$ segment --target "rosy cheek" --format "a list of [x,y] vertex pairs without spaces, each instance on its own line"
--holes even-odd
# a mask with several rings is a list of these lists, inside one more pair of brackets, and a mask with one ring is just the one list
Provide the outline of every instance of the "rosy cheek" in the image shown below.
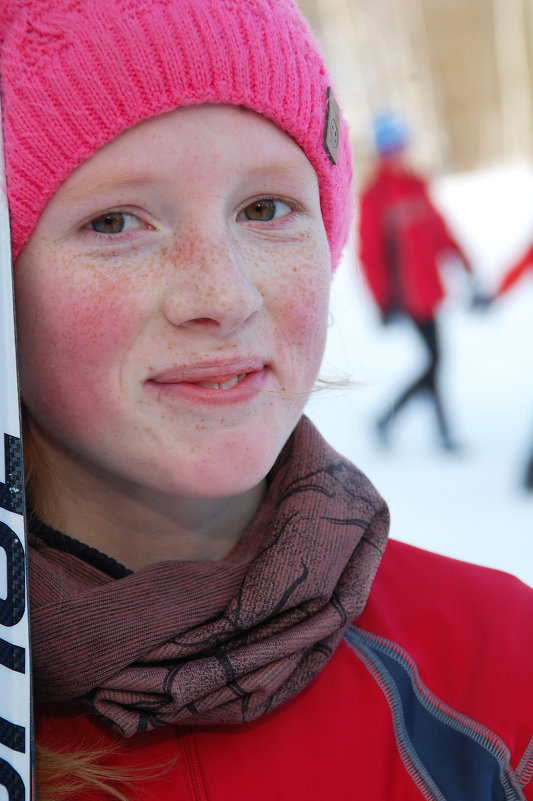
[[118,298],[118,293],[110,293],[91,290],[80,294],[74,293],[67,297],[60,314],[52,322],[58,332],[68,332],[64,346],[64,353],[67,358],[81,358],[86,365],[105,366],[123,346],[138,317],[138,312],[133,303],[128,303],[128,295]]
[[278,296],[281,300],[283,315],[289,324],[289,330],[295,345],[305,349],[310,356],[320,352],[319,358],[321,358],[327,326],[330,284],[331,280],[330,275],[329,250],[321,248],[319,243],[315,250],[291,265],[291,270],[287,273],[285,281],[278,286]]
[[30,280],[19,280],[17,288],[17,311],[19,330],[22,392],[30,406],[37,404],[57,407],[57,414],[74,399],[80,405],[79,412],[90,403],[90,396],[113,364],[120,358],[134,325],[138,323],[138,313],[127,294],[103,281],[89,281],[75,280],[71,274],[59,271],[40,274],[37,270]]

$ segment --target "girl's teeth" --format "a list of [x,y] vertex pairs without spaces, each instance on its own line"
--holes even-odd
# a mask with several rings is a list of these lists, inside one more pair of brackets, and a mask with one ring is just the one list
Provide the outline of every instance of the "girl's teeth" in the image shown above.
[[230,389],[237,385],[241,381],[242,381],[246,374],[241,374],[230,379],[224,382],[198,382],[198,385],[203,387],[217,389],[221,389],[225,390]]

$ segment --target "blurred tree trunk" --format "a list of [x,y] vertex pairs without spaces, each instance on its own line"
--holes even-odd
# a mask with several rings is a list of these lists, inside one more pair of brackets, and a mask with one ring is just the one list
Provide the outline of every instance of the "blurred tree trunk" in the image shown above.
[[493,160],[501,148],[499,91],[494,46],[494,18],[491,0],[424,0],[424,12],[426,17],[429,46],[436,83],[439,89],[443,124],[449,136],[449,166],[459,170]]
[[494,0],[494,25],[497,65],[499,81],[502,136],[502,147],[505,152],[519,152],[531,146],[533,120],[527,45],[526,9],[525,0]]

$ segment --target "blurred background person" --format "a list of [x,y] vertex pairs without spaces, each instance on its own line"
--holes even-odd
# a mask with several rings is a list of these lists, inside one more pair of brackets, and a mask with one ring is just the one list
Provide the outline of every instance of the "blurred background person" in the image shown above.
[[[485,315],[469,313],[469,274],[459,268],[442,269],[446,297],[437,314],[442,355],[439,371],[443,401],[457,440],[465,445],[464,458],[451,458],[435,444],[434,409],[427,398],[415,399],[399,416],[390,434],[396,448],[379,448],[373,420],[423,367],[424,347],[414,326],[406,317],[392,329],[382,326],[351,249],[341,263],[332,287],[332,312],[322,376],[332,380],[346,376],[354,389],[313,393],[307,412],[338,451],[366,469],[390,503],[393,537],[452,556],[514,572],[533,586],[533,492],[522,491],[524,461],[528,455],[533,393],[533,371],[523,367],[531,364],[533,281],[524,279]],[[409,163],[418,174],[430,177],[431,198],[469,258],[481,287],[496,288],[504,265],[512,265],[533,237],[533,0],[462,0],[458,3],[423,0],[297,0],[325,46],[351,130],[358,190],[376,165],[373,119],[379,110],[400,110],[410,125]]]
[[407,121],[400,113],[384,112],[374,119],[374,136],[378,159],[374,173],[360,194],[359,235],[359,257],[367,283],[385,324],[399,316],[409,318],[427,350],[427,363],[422,373],[399,394],[378,419],[376,426],[382,442],[388,442],[391,425],[397,413],[415,396],[424,395],[430,398],[434,407],[440,444],[444,449],[452,450],[457,447],[444,410],[439,384],[440,345],[436,314],[445,294],[439,270],[441,260],[447,253],[457,256],[471,276],[469,261],[431,200],[427,181],[412,171],[407,161],[410,133]]
[[[505,273],[492,297],[488,295],[485,304],[480,297],[480,305],[490,306],[513,287],[527,274],[533,274],[533,241],[527,250]],[[532,446],[526,465],[524,477],[524,485],[527,490],[533,492],[533,448]]]

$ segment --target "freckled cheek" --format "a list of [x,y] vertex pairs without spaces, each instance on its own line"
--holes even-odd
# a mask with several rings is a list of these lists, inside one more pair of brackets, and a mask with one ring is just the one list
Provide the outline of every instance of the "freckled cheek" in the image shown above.
[[[95,389],[95,381],[102,377],[114,367],[119,367],[138,323],[138,312],[126,296],[119,300],[116,293],[103,291],[91,291],[70,285],[69,291],[50,293],[44,298],[41,294],[39,307],[25,302],[20,304],[19,322],[21,349],[21,375],[23,387],[45,392],[48,399],[63,399],[78,394],[85,388]],[[38,315],[31,312],[32,308],[39,308]],[[118,370],[110,377],[118,380]]]
[[289,270],[285,271],[284,278],[275,285],[275,299],[272,305],[276,307],[276,316],[278,323],[282,325],[295,346],[305,349],[311,358],[321,358],[326,335],[329,303],[330,282],[331,282],[329,256],[327,252],[322,258],[310,257],[292,264]]

